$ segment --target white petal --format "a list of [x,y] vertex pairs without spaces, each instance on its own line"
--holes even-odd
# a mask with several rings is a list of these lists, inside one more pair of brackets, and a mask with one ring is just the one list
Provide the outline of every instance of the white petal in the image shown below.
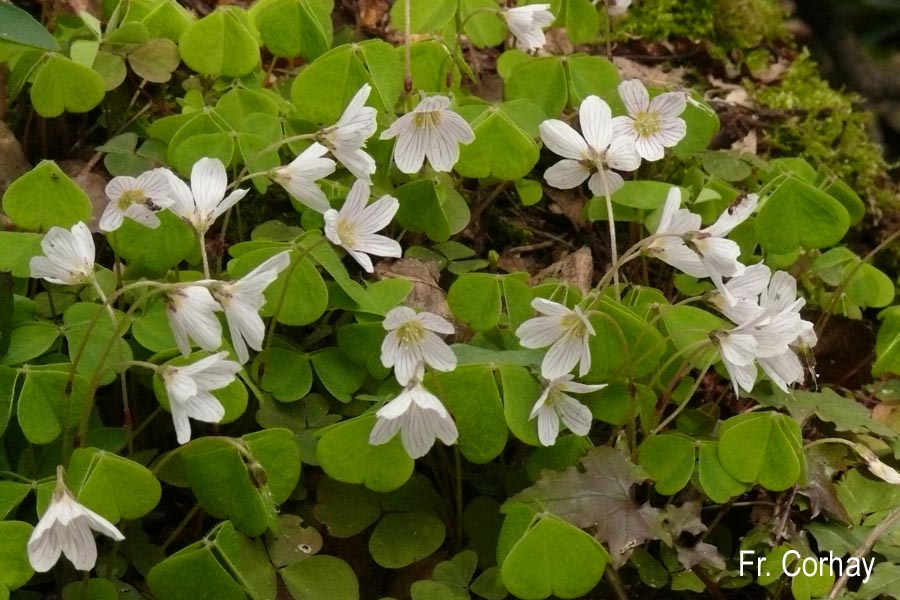
[[720,354],[724,360],[739,366],[743,366],[752,363],[756,355],[757,347],[757,341],[752,335],[741,333],[728,333],[720,338],[719,343]]
[[403,423],[401,419],[388,419],[379,417],[370,433],[369,442],[372,445],[381,445],[390,441],[400,430]]
[[366,253],[345,247],[348,254],[368,273],[374,273],[374,266],[370,257]]
[[678,144],[686,135],[686,122],[682,119],[678,118],[673,120],[660,123],[660,130],[653,134],[652,137],[665,147],[672,147]]
[[565,158],[576,160],[582,160],[588,152],[587,141],[570,126],[562,121],[554,119],[542,121],[539,127],[540,135],[545,145],[555,153]]
[[121,225],[124,219],[125,214],[118,206],[116,202],[112,201],[106,206],[99,222],[100,231],[109,232],[117,230]]
[[527,320],[518,327],[515,333],[518,338],[521,345],[527,348],[542,348],[552,344],[562,337],[565,333],[560,322],[560,317],[537,317]]
[[611,110],[606,102],[594,95],[590,95],[583,100],[579,109],[579,120],[584,138],[591,147],[598,151],[606,150],[610,146],[612,124]]
[[586,180],[590,175],[591,171],[579,161],[571,159],[563,159],[554,164],[544,172],[544,177],[548,184],[557,189],[571,189],[578,186]]
[[544,406],[538,413],[538,434],[540,442],[545,446],[550,446],[554,445],[559,431],[559,418],[555,410],[549,406]]
[[384,318],[383,325],[386,330],[394,330],[409,321],[416,318],[416,312],[411,308],[404,306],[397,306],[388,312]]
[[640,156],[636,148],[634,139],[626,136],[621,136],[612,140],[606,155],[607,164],[612,168],[621,171],[634,171],[640,166],[641,160]]
[[639,113],[648,111],[650,107],[649,93],[641,81],[634,79],[620,82],[618,91],[629,115],[633,117]]
[[612,119],[612,137],[627,137],[635,140],[639,135],[635,129],[635,120],[628,116],[618,116],[613,118]]
[[359,233],[363,234],[376,232],[388,226],[396,214],[399,209],[399,200],[391,196],[385,195],[364,209],[358,228]]
[[556,409],[562,422],[575,434],[581,436],[587,435],[590,431],[592,423],[592,413],[588,408],[576,400],[566,395],[562,395],[556,404]]
[[541,365],[541,374],[546,379],[553,379],[569,373],[582,357],[582,340],[568,336],[564,336],[553,344],[545,355]]
[[413,394],[408,390],[403,390],[398,396],[380,408],[376,413],[379,418],[392,420],[400,417],[408,411],[413,401]]
[[416,314],[415,317],[424,328],[437,333],[448,335],[452,335],[455,331],[454,325],[441,316],[425,311]]
[[68,526],[57,528],[57,536],[63,553],[72,563],[77,570],[90,571],[96,565],[97,554],[96,543],[92,535],[86,519],[82,516],[73,520]]
[[663,159],[665,155],[665,149],[662,143],[654,137],[643,137],[639,136],[635,141],[635,149],[642,159],[652,162]]
[[755,194],[749,194],[737,202],[728,207],[717,220],[714,224],[704,230],[705,232],[717,237],[722,237],[728,234],[738,225],[748,218],[756,208],[758,201],[758,196]]
[[656,96],[649,102],[649,111],[655,113],[663,119],[672,119],[678,117],[684,112],[687,102],[685,92],[667,92]]
[[594,196],[604,196],[607,194],[612,195],[624,185],[624,179],[616,172],[603,169],[593,174],[588,182],[588,186]]
[[421,343],[421,348],[422,356],[426,363],[433,368],[440,371],[450,371],[456,368],[457,361],[456,356],[447,344],[433,333],[427,330]]
[[779,356],[770,358],[760,358],[759,363],[763,370],[776,385],[783,391],[787,392],[789,385],[803,381],[804,375],[803,366],[799,359],[792,351],[788,351]]
[[218,158],[202,158],[193,165],[191,175],[191,191],[197,207],[203,213],[210,213],[220,201],[224,198],[227,186],[227,176],[224,165]]

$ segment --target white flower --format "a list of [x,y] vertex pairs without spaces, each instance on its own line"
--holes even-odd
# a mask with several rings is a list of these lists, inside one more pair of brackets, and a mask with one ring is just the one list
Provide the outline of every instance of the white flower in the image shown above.
[[332,209],[326,212],[324,216],[325,224],[324,233],[331,242],[342,247],[369,273],[375,272],[369,254],[374,256],[397,257],[402,256],[402,249],[398,242],[390,238],[374,233],[384,228],[390,223],[399,208],[399,201],[392,196],[386,195],[367,207],[370,192],[368,183],[360,179],[354,183],[345,202],[340,211]]
[[763,262],[746,267],[742,274],[734,277],[724,284],[724,287],[735,301],[733,305],[729,305],[724,295],[718,291],[711,293],[708,300],[721,312],[734,323],[744,323],[752,320],[763,310],[759,305],[760,295],[767,287],[771,278],[771,270]]
[[506,22],[510,31],[516,39],[518,48],[527,51],[538,50],[544,46],[546,40],[542,29],[552,24],[555,19],[554,15],[550,12],[550,4],[532,4],[506,9],[500,13]]
[[235,378],[236,373],[242,368],[238,362],[226,360],[227,352],[219,352],[188,365],[182,366],[163,365],[157,373],[164,383],[176,432],[178,444],[186,444],[191,438],[191,428],[189,419],[210,423],[218,423],[224,416],[225,410],[221,403],[211,392],[229,385]]
[[539,127],[541,138],[548,149],[565,158],[546,170],[543,177],[550,185],[559,189],[575,188],[589,178],[588,187],[596,197],[615,193],[625,183],[619,174],[611,170],[632,171],[640,167],[640,159],[633,140],[624,136],[613,137],[611,110],[607,103],[593,94],[583,100],[579,109],[579,119],[583,135],[561,120],[553,119],[543,121]]
[[447,335],[454,334],[454,326],[444,318],[429,312],[417,313],[412,309],[402,305],[388,312],[382,325],[388,332],[381,346],[381,362],[387,368],[394,367],[396,379],[401,385],[405,385],[415,378],[422,378],[425,364],[441,371],[450,371],[456,368],[457,359],[450,348],[436,333]]
[[223,311],[222,307],[214,300],[209,290],[202,285],[183,285],[169,292],[165,297],[166,310],[170,326],[178,348],[185,357],[191,353],[191,338],[202,348],[209,351],[216,351],[221,344],[221,324],[215,314],[216,311]]
[[170,196],[170,185],[165,169],[155,169],[143,173],[136,178],[127,176],[116,176],[106,185],[105,192],[109,201],[100,219],[99,228],[107,233],[120,228],[125,216],[149,228],[156,228],[161,224],[154,212],[174,205],[174,201]]
[[792,383],[802,382],[804,375],[803,367],[794,349],[796,345],[815,340],[810,338],[812,324],[802,319],[799,312],[806,302],[803,298],[796,298],[796,280],[788,273],[780,271],[773,275],[761,295],[758,309],[744,312],[750,319],[746,321],[738,321],[738,326],[730,331],[713,332],[713,337],[737,393],[739,388],[750,393],[756,380],[758,364],[775,384],[785,392]]
[[583,436],[589,433],[592,421],[592,413],[588,408],[566,393],[589,393],[605,388],[605,384],[591,385],[574,382],[571,373],[549,380],[531,412],[530,419],[538,419],[538,431],[540,442],[545,446],[551,446],[555,443],[559,430],[560,419],[566,427],[576,435]]
[[466,120],[456,113],[450,110],[450,99],[445,96],[433,96],[424,99],[410,112],[397,119],[389,128],[382,132],[380,139],[397,138],[393,151],[393,158],[399,170],[404,173],[418,173],[426,157],[434,171],[450,171],[459,159],[459,144],[468,144],[474,140],[474,133]]
[[266,302],[263,292],[290,263],[290,252],[282,252],[265,261],[238,280],[229,282],[213,282],[210,288],[211,293],[224,310],[233,346],[240,363],[245,363],[249,358],[248,346],[257,351],[261,351],[265,332],[264,324],[258,312]]
[[125,539],[122,533],[106,519],[78,503],[64,482],[62,466],[57,469],[57,484],[49,505],[33,531],[27,545],[28,558],[32,568],[38,572],[47,572],[56,564],[61,554],[65,554],[77,570],[90,571],[95,565],[97,558],[97,548],[91,530],[101,533],[119,542]]
[[216,219],[245,196],[248,190],[240,189],[235,190],[226,196],[227,188],[227,176],[224,164],[218,158],[201,158],[192,167],[190,187],[171,171],[164,171],[168,179],[173,203],[170,209],[189,224],[201,235],[205,234]]
[[749,194],[728,207],[714,224],[704,229],[699,229],[701,222],[700,216],[680,208],[680,188],[673,187],[669,192],[654,239],[647,246],[647,252],[693,277],[709,277],[730,307],[737,301],[724,283],[723,277],[736,277],[743,273],[745,266],[737,260],[740,255],[740,248],[737,243],[724,237],[750,216],[756,207],[758,199],[755,194]]
[[446,445],[454,445],[458,436],[457,428],[452,418],[439,399],[428,391],[417,381],[413,381],[400,394],[377,411],[377,419],[369,438],[370,444],[379,445],[389,442],[399,431],[405,451],[413,458],[419,458],[425,455],[434,444],[435,439],[439,439]]
[[42,278],[52,283],[63,285],[75,285],[87,283],[94,279],[95,246],[89,228],[82,222],[78,222],[69,230],[59,227],[53,227],[44,235],[41,244],[44,255],[30,258],[30,272],[32,278]]
[[283,187],[295,198],[304,205],[318,212],[323,213],[330,209],[330,205],[323,191],[315,182],[335,172],[336,164],[332,159],[324,158],[329,149],[318,143],[313,143],[289,164],[275,169],[271,173],[271,178]]
[[545,379],[552,380],[559,378],[569,373],[575,365],[579,363],[579,375],[583,376],[589,372],[591,365],[591,357],[589,345],[590,336],[595,335],[595,330],[585,314],[577,307],[573,310],[561,304],[541,298],[535,298],[530,305],[542,315],[528,320],[519,326],[516,333],[522,346],[529,348],[541,348],[550,346],[542,361],[541,374]]
[[616,16],[624,14],[632,3],[632,0],[607,0],[607,10],[609,15]]
[[648,91],[639,80],[622,81],[618,87],[619,94],[629,115],[612,119],[614,135],[628,136],[635,141],[637,151],[644,160],[657,161],[664,157],[665,148],[677,145],[686,136],[686,125],[684,120],[680,118],[686,107],[686,94],[682,92],[670,92],[659,94],[651,100]]
[[341,164],[345,167],[356,177],[363,180],[367,183],[371,183],[371,176],[375,171],[376,166],[373,158],[363,150],[367,139],[373,135],[377,127],[376,121],[377,109],[364,105],[371,91],[370,84],[364,84],[353,97],[342,115],[336,124],[323,130],[321,134],[321,139]]

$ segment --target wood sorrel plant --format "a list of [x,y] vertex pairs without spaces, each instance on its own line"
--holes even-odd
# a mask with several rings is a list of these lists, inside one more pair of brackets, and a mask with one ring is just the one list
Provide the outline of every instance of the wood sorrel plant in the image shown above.
[[[558,55],[546,47],[545,28],[562,27],[572,43],[598,49],[601,21],[620,17],[630,3],[572,0],[517,6],[486,0],[400,0],[390,10],[396,45],[346,27],[335,33],[328,0],[262,0],[196,17],[172,0],[106,1],[100,19],[85,12],[48,31],[24,11],[0,3],[0,57],[6,65],[13,110],[46,118],[101,109],[104,119],[87,140],[111,176],[100,210],[55,163],[46,159],[12,183],[2,198],[10,226],[0,237],[0,434],[0,598],[20,590],[61,596],[276,599],[280,584],[297,600],[376,598],[626,598],[691,591],[713,597],[810,597],[891,594],[900,569],[892,528],[900,516],[900,482],[890,450],[899,447],[897,430],[840,389],[814,385],[815,350],[833,315],[858,319],[870,308],[882,308],[870,394],[879,400],[896,401],[900,330],[892,280],[870,261],[895,235],[861,258],[840,241],[866,214],[862,200],[834,175],[802,160],[707,149],[719,126],[715,112],[692,90],[660,90],[627,78],[597,52]],[[467,227],[493,235],[486,211],[529,213],[548,189],[585,208],[611,258],[584,289],[565,279],[533,282],[527,273],[505,270],[459,241]],[[496,46],[502,100],[481,99],[476,55]],[[823,553],[866,559],[867,570],[807,572],[797,566]],[[747,569],[747,554],[767,559],[769,570]]]

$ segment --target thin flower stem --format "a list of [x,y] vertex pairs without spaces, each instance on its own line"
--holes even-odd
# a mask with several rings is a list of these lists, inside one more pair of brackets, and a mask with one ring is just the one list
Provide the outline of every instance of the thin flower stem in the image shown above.
[[133,442],[133,441],[163,410],[161,406],[157,406],[155,410],[136,428],[134,428],[130,435],[128,442],[130,446]]
[[164,542],[161,546],[161,550],[164,552],[178,537],[184,529],[190,522],[192,520],[199,510],[199,505],[195,505],[182,520]]
[[462,459],[458,444],[454,445],[455,469],[455,490],[456,512],[456,539],[457,547],[461,549],[463,542],[463,514],[464,510],[463,489],[462,464]]
[[133,436],[131,435],[132,423],[132,417],[130,408],[128,388],[128,384],[125,371],[122,371],[119,375],[123,406],[123,428],[126,430],[128,454],[130,456],[134,453],[133,442]]
[[683,401],[677,406],[675,410],[654,428],[650,433],[648,437],[652,437],[660,432],[670,423],[677,418],[690,402],[691,397],[696,393],[703,379],[713,363],[713,359],[710,359],[695,380],[695,382]]
[[615,293],[615,297],[617,301],[621,299],[621,292],[619,288],[619,270],[620,266],[618,258],[617,243],[613,207],[609,190],[608,178],[605,169],[601,168],[599,170],[604,188],[604,195],[608,217],[609,234],[610,238],[611,264],[613,283]]
[[411,64],[411,4],[412,0],[404,0],[404,89],[407,95],[412,91]]
[[210,279],[210,273],[207,250],[205,240],[205,235],[198,232],[198,239],[200,247],[204,277],[206,279]]
[[[864,556],[869,553],[876,542],[900,520],[900,507],[893,509],[884,520],[881,521],[871,532],[860,547],[856,550],[852,556],[858,562]],[[833,599],[837,597],[841,591],[846,585],[851,573],[851,569],[845,569],[830,591],[828,598]]]

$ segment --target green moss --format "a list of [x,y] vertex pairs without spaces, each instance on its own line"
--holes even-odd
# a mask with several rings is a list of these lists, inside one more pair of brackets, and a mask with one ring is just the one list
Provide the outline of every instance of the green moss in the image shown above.
[[863,197],[869,200],[871,206],[897,205],[896,191],[887,188],[887,167],[880,147],[873,142],[866,128],[872,118],[871,114],[859,109],[860,98],[853,94],[834,90],[821,77],[816,65],[805,51],[792,65],[778,85],[751,90],[758,104],[763,108],[785,111],[784,117],[776,120],[763,133],[763,140],[773,156],[801,156],[815,165],[823,165],[848,182]]
[[779,0],[645,0],[630,8],[626,16],[617,21],[615,28],[619,37],[637,36],[647,40],[661,40],[673,37],[683,37],[708,42],[712,55],[724,55],[735,49],[742,50],[755,47],[765,42],[786,37],[784,13]]

